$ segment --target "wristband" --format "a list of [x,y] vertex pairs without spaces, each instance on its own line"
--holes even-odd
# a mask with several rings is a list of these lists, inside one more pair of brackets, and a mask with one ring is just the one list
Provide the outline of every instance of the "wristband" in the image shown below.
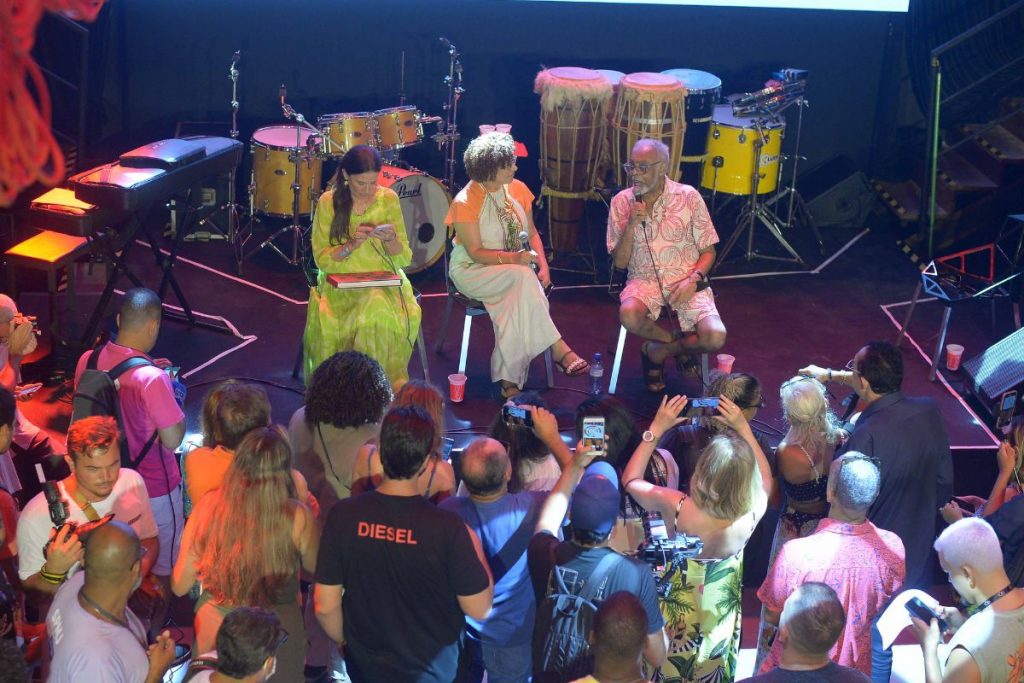
[[827,376],[827,380],[831,382],[833,379],[833,373],[831,367],[828,371]]
[[54,585],[61,585],[67,578],[67,570],[63,573],[59,574],[52,573],[40,568],[39,573],[40,577],[47,583]]

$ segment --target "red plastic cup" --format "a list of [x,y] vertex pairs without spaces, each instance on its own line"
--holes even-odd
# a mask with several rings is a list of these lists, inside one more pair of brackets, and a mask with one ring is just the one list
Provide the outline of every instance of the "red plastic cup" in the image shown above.
[[460,373],[456,373],[448,376],[449,384],[450,400],[458,404],[464,400],[466,381],[467,383],[467,376]]
[[735,357],[729,354],[717,354],[717,367],[719,371],[725,374],[731,373],[735,359]]
[[964,346],[956,344],[947,344],[946,349],[947,354],[946,361],[946,366],[949,371],[957,371],[959,368],[964,350]]

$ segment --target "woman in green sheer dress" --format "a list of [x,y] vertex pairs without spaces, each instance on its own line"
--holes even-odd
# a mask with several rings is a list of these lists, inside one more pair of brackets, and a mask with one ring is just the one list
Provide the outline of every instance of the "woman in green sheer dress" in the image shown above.
[[[412,258],[398,196],[394,191],[376,184],[383,162],[375,149],[362,145],[350,149],[341,160],[332,189],[320,196],[312,227],[312,251],[319,271],[317,285],[311,288],[304,339],[304,377],[311,377],[317,366],[336,352],[351,350],[362,352],[379,361],[395,391],[408,380],[408,363],[419,332],[421,311],[409,280],[401,269],[409,265]],[[377,272],[395,272],[402,278],[400,287],[334,288],[327,280],[328,275]]]
[[666,398],[623,472],[624,489],[647,511],[660,513],[670,538],[680,533],[699,537],[703,543],[702,553],[666,570],[667,592],[660,600],[670,647],[662,672],[665,682],[698,681],[705,683],[728,683],[735,680],[737,656],[740,642],[742,551],[766,509],[772,483],[771,469],[742,411],[732,400],[720,396],[719,417],[733,429],[714,438],[700,455],[690,482],[689,494],[647,482],[642,478],[659,438],[682,420],[678,417],[688,403],[686,397],[678,396]]

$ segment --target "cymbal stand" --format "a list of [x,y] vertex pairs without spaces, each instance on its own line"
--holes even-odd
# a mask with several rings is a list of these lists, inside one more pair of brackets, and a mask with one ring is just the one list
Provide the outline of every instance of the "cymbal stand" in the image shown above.
[[[756,118],[754,122],[757,133],[753,141],[754,159],[752,185],[752,191],[749,204],[737,219],[737,226],[715,263],[723,263],[738,240],[745,232],[747,237],[747,246],[745,257],[748,262],[755,258],[795,263],[805,266],[807,265],[781,233],[782,224],[779,218],[766,207],[759,199],[760,172],[763,147],[768,141],[764,128],[764,119]],[[790,258],[761,254],[754,249],[754,230],[759,221],[791,256]]]
[[[793,161],[789,187],[783,187],[781,180],[782,171],[780,165],[780,190],[769,200],[764,204],[768,206],[775,205],[787,195],[789,196],[788,208],[785,222],[779,221],[782,226],[787,228],[796,227],[796,220],[800,220],[811,229],[819,246],[821,255],[825,255],[825,247],[821,234],[805,201],[802,196],[796,188],[799,164],[801,160],[806,158],[800,155],[800,146],[802,135],[802,124],[804,109],[810,106],[805,98],[801,96],[792,101],[798,108],[797,131],[793,157]],[[781,108],[780,112],[788,107],[788,105]]]
[[455,182],[455,173],[457,162],[457,143],[460,137],[457,127],[458,103],[465,91],[463,84],[463,69],[457,49],[448,39],[441,36],[440,40],[448,50],[450,56],[449,73],[443,80],[448,90],[447,102],[442,106],[445,112],[445,120],[439,123],[439,132],[431,137],[437,144],[439,150],[446,147],[445,154],[445,173],[441,181],[452,196],[456,194],[458,189]]
[[[241,258],[238,245],[239,231],[239,206],[237,202],[237,169],[233,166],[228,175],[228,192],[227,203],[218,208],[218,211],[227,211],[227,228],[226,232],[220,228],[214,220],[212,214],[199,222],[196,226],[208,226],[214,229],[214,233],[209,236],[214,239],[225,239],[231,244],[237,263]],[[232,121],[229,135],[233,139],[237,139],[239,134],[237,117],[240,106],[237,93],[237,84],[239,73],[237,66],[240,60],[242,50],[234,51],[229,69],[229,78],[232,82],[232,95],[231,99]],[[196,233],[185,238],[187,240]]]

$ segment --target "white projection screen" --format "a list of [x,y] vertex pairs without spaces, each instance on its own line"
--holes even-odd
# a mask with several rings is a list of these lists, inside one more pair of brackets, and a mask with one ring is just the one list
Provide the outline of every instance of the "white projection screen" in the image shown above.
[[846,11],[908,12],[909,0],[508,0],[511,1],[581,3],[630,5],[681,5],[715,7],[731,7],[777,9],[804,9]]

